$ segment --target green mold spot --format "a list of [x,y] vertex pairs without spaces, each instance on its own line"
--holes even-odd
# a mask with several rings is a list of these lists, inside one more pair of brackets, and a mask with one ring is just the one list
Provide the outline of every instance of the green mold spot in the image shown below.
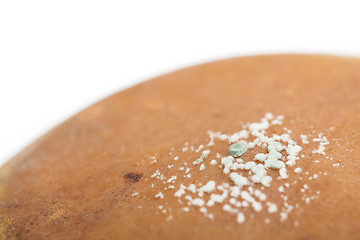
[[229,154],[234,157],[239,157],[244,154],[247,150],[247,144],[244,142],[241,142],[233,144],[229,147]]

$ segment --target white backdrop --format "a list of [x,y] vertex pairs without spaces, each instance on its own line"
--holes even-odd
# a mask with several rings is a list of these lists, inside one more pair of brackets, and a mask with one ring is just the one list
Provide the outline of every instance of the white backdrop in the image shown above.
[[360,33],[359,29],[360,17],[360,1],[334,1],[303,1],[276,0],[268,1],[228,1],[224,0],[212,1],[183,0],[179,1],[163,0],[129,1],[125,0],[109,1],[104,0],[92,1],[63,0],[59,1],[40,0],[8,1],[0,1],[0,165],[42,134],[80,110],[110,94],[157,75],[195,64],[231,57],[255,54],[282,53],[318,53],[360,56]]

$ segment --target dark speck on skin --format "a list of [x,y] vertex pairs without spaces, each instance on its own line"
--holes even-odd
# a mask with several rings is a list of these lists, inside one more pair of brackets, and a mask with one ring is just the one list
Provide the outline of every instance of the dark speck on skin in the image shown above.
[[213,116],[213,118],[219,118],[224,115],[221,113],[215,113],[211,116]]
[[135,173],[129,172],[131,173],[126,173],[124,174],[124,178],[128,179],[132,179],[133,182],[137,182],[142,178],[143,174],[141,173]]

